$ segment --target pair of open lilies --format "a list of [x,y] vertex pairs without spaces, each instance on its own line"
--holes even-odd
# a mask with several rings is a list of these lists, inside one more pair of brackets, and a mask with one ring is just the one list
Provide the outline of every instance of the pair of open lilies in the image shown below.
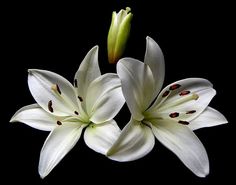
[[[154,146],[155,142],[155,137],[165,146],[177,155],[178,158],[195,174],[200,177],[205,177],[209,172],[209,163],[207,154],[203,145],[193,131],[200,128],[213,126],[227,123],[226,118],[216,110],[208,106],[209,103],[216,93],[211,84],[208,80],[200,78],[189,78],[175,82],[161,90],[163,84],[165,73],[165,67],[164,58],[161,50],[157,43],[151,38],[147,36],[146,43],[146,50],[144,62],[131,58],[123,58],[118,61],[117,66],[117,74],[111,73],[101,75],[98,63],[98,46],[93,47],[88,53],[82,62],[75,76],[73,85],[61,76],[55,73],[44,70],[30,69],[28,75],[28,84],[31,93],[37,103],[23,107],[12,117],[11,122],[22,122],[34,128],[50,132],[45,142],[41,151],[38,170],[41,177],[43,178],[48,175],[51,171],[74,146],[81,136],[82,129],[85,129],[84,134],[84,140],[88,147],[99,153],[103,154],[110,159],[118,161],[130,161],[138,159],[148,154]],[[131,113],[131,117],[129,122],[121,131],[114,118],[121,109],[125,102],[126,102]]]

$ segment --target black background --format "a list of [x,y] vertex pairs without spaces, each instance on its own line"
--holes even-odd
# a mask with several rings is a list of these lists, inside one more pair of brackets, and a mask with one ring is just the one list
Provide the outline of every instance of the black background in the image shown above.
[[[1,70],[1,92],[2,96],[1,127],[1,170],[0,177],[3,184],[67,184],[109,184],[120,183],[124,184],[128,182],[137,183],[144,181],[145,184],[167,184],[171,183],[180,184],[200,184],[227,183],[231,182],[235,163],[234,156],[234,135],[235,127],[232,119],[235,108],[231,108],[235,101],[234,86],[235,82],[233,66],[234,61],[231,57],[233,39],[231,35],[233,14],[228,4],[195,1],[191,3],[187,2],[175,3],[168,1],[125,1],[89,1],[73,4],[63,2],[47,3],[38,2],[10,3],[2,6],[1,31],[2,49]],[[134,15],[132,23],[131,34],[125,55],[143,60],[145,49],[146,36],[148,35],[158,42],[164,53],[166,64],[166,70],[165,85],[184,78],[193,77],[200,77],[208,79],[214,84],[217,94],[210,105],[224,114],[228,120],[230,124],[198,130],[196,133],[206,148],[210,162],[210,174],[205,178],[198,178],[193,174],[169,151],[157,141],[152,152],[145,157],[137,161],[125,163],[114,162],[88,148],[82,138],[72,150],[44,180],[40,179],[37,169],[40,150],[48,134],[49,133],[33,129],[21,123],[10,124],[9,121],[12,115],[21,107],[35,102],[34,101],[27,87],[27,69],[31,68],[46,69],[57,73],[72,81],[81,61],[88,51],[95,45],[99,45],[99,62],[102,72],[115,72],[115,66],[107,63],[106,39],[111,19],[111,12],[130,6]],[[115,118],[122,128],[129,119],[130,113],[125,105],[119,115]]]

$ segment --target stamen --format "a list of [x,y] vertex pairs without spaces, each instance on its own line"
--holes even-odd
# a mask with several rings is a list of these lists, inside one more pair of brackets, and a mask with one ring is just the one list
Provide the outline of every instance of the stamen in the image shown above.
[[178,95],[183,96],[184,96],[191,93],[189,92],[191,91],[184,90],[186,91],[183,91]]
[[167,108],[174,107],[180,105],[189,101],[196,100],[200,97],[196,94],[194,93],[184,96],[182,96],[178,99],[174,101],[164,105],[158,109],[160,110],[158,111],[169,109]]
[[169,90],[175,90],[181,87],[181,85],[179,84],[175,84],[171,86],[170,86]]
[[83,101],[82,97],[78,96],[78,98],[80,101],[81,103]]
[[74,87],[78,88],[77,79],[74,79]]
[[48,110],[53,113],[52,101],[51,99],[48,103]]
[[192,111],[187,111],[186,114],[192,114],[196,112],[196,110],[190,110]]
[[76,111],[73,112],[77,115],[78,115],[80,114]]
[[62,122],[58,121],[57,120],[57,125],[62,125]]
[[177,122],[184,125],[188,125],[189,123],[190,122],[180,120]]
[[173,105],[176,106],[189,101],[193,100],[197,100],[199,96],[197,94],[193,93],[194,94],[191,94],[188,96],[181,98],[178,99],[180,100],[176,100]]
[[164,92],[162,96],[163,98],[169,95],[170,91],[168,91],[168,90]]
[[179,113],[177,112],[175,112],[168,115],[172,118],[175,118],[179,116]]
[[51,87],[52,90],[59,93],[61,96],[61,91],[58,85],[59,84],[53,84]]

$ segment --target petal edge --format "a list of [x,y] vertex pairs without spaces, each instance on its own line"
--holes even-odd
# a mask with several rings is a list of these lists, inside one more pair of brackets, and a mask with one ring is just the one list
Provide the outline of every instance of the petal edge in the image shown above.
[[114,144],[109,150],[107,153],[107,157],[113,160],[121,162],[131,161],[136,160],[143,157],[149,153],[152,149],[153,148],[155,143],[155,139],[153,134],[150,128],[144,125],[139,122],[134,120],[130,120],[130,122],[126,125],[122,131],[120,136]]

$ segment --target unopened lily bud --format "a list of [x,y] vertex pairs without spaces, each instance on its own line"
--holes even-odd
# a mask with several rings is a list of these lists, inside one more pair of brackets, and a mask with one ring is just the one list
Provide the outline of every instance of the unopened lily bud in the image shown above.
[[112,18],[111,25],[109,30],[107,43],[108,51],[108,57],[109,63],[113,64],[117,62],[121,57],[125,49],[126,44],[129,36],[131,26],[131,22],[133,15],[130,11],[132,10],[128,7],[125,9],[127,10],[121,9],[118,14],[114,11],[112,14]]

